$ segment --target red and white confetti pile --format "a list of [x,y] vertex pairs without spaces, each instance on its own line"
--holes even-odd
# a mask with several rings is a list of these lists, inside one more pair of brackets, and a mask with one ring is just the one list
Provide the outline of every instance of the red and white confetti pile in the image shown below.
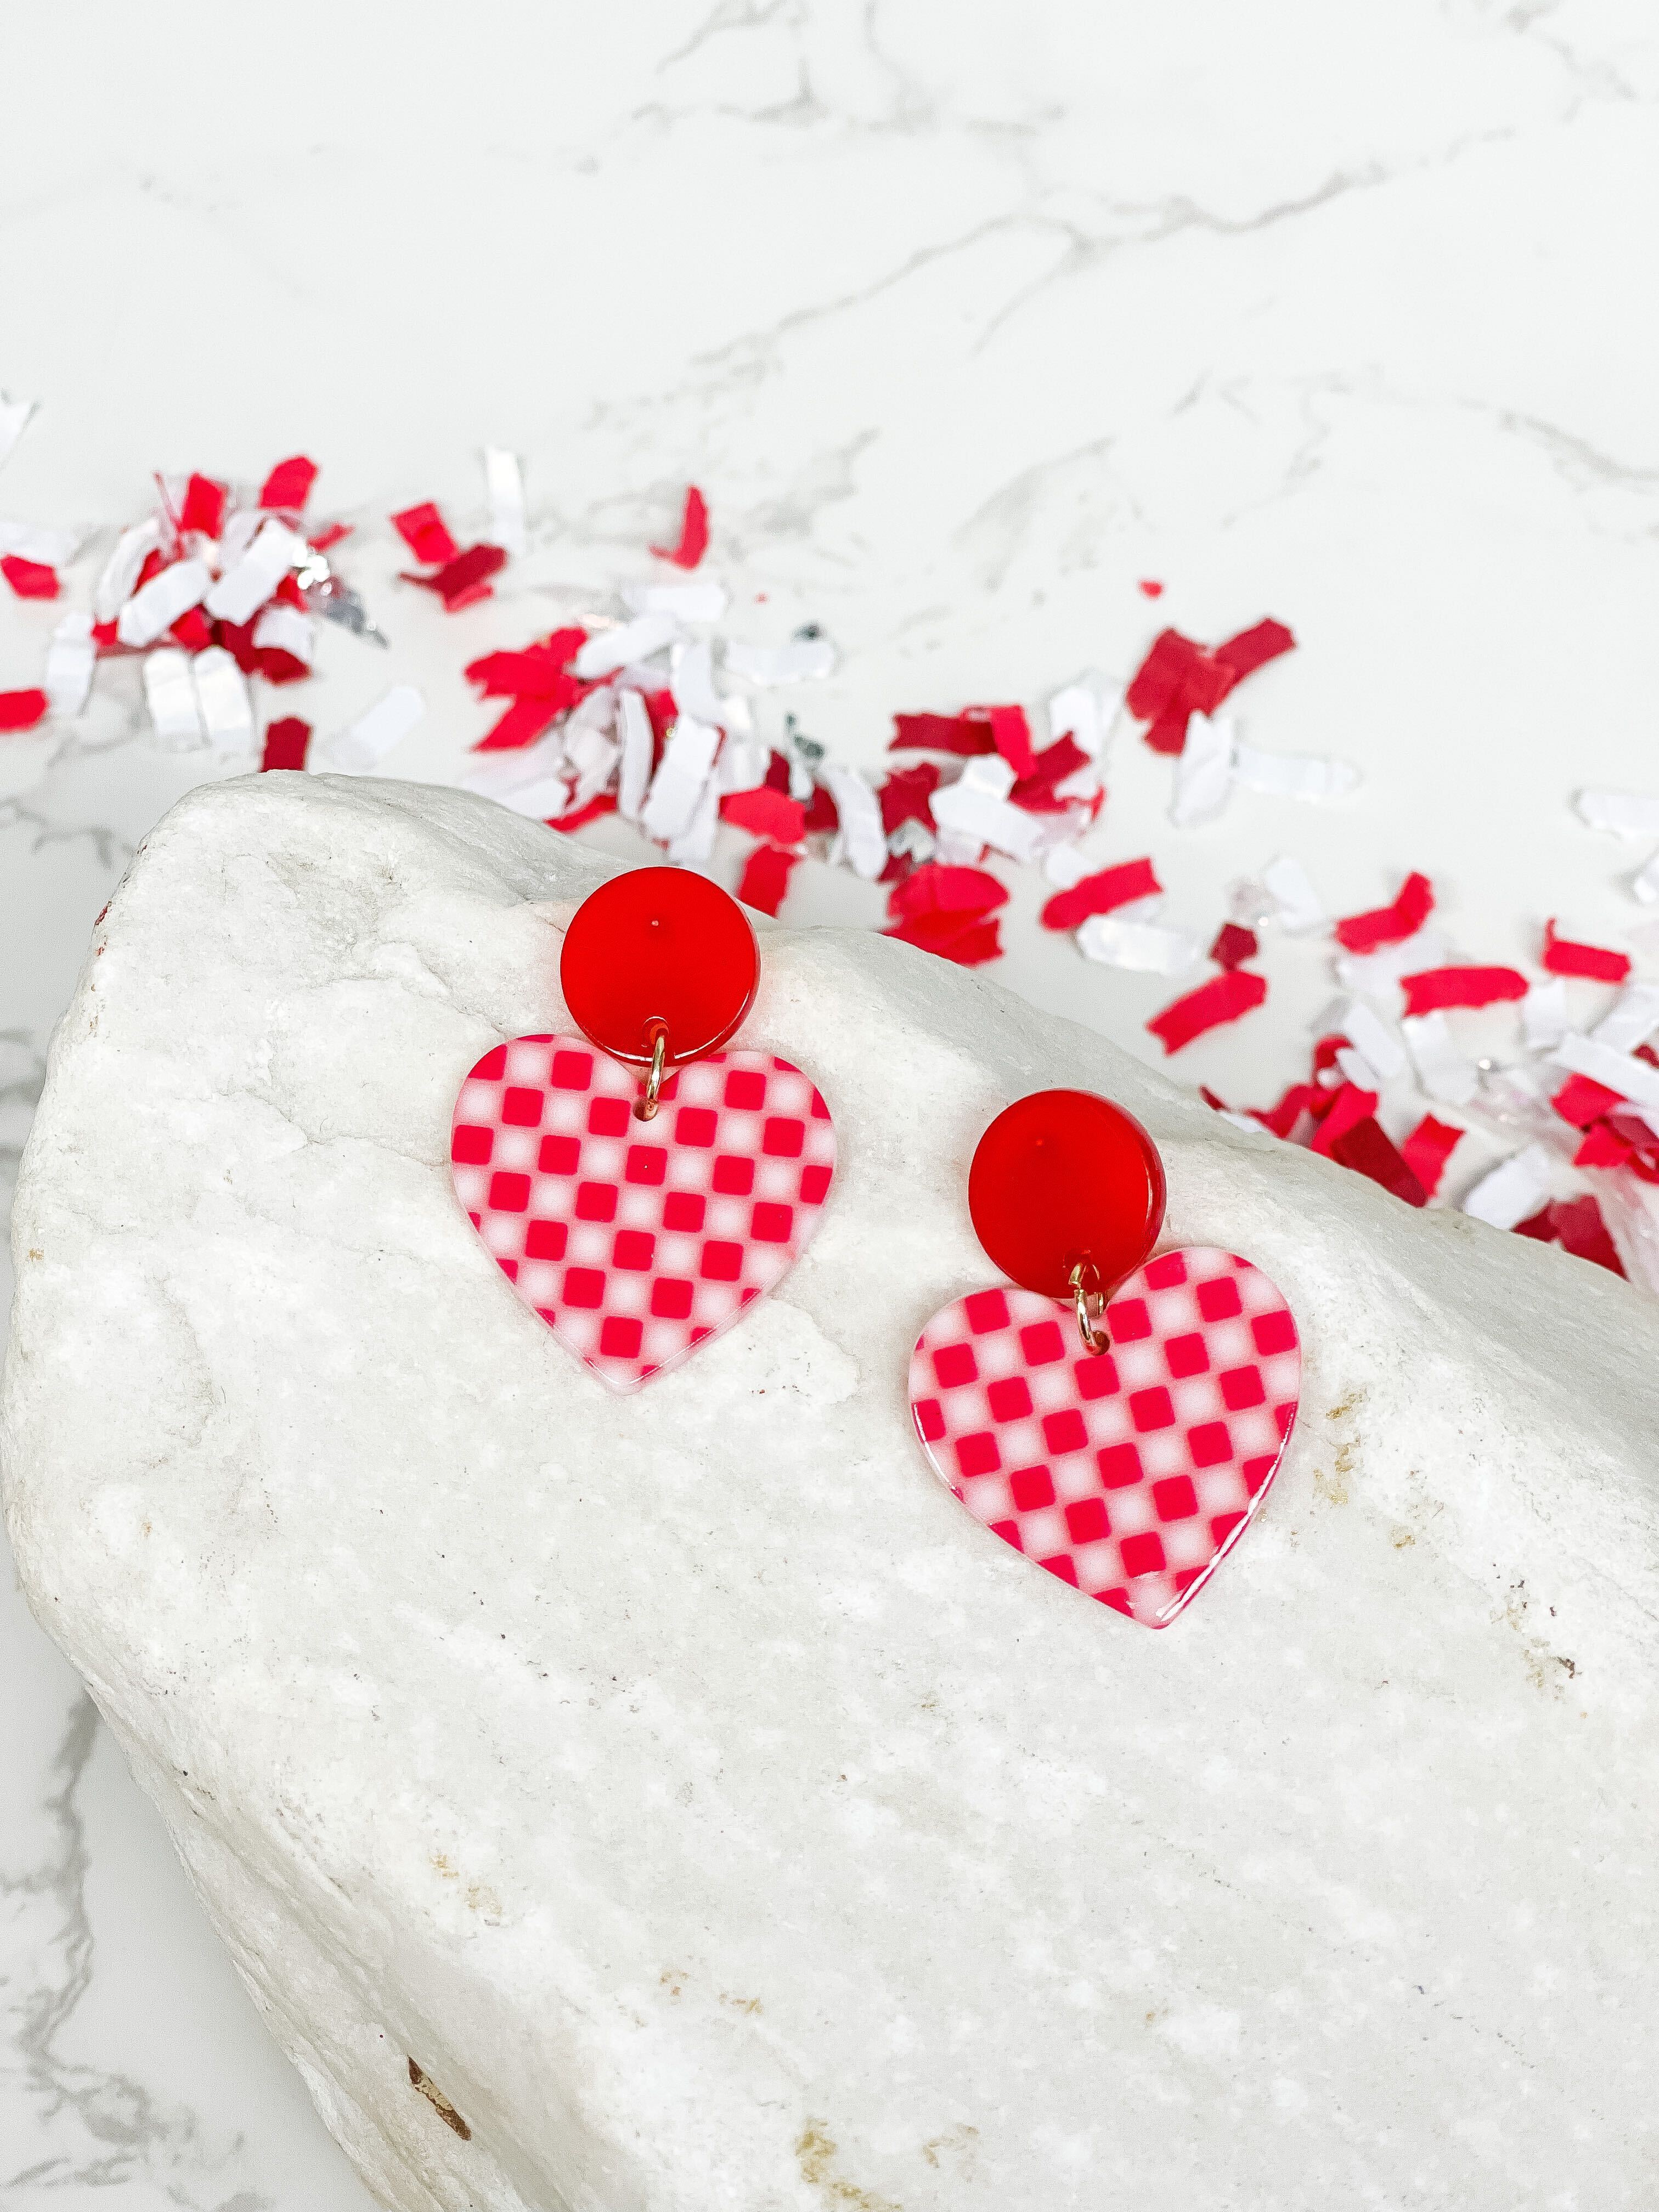
[[[1091,963],[1186,982],[1146,1026],[1169,1055],[1263,1005],[1270,985],[1263,963],[1275,936],[1328,938],[1342,997],[1322,1020],[1308,1071],[1270,1107],[1235,1111],[1204,1093],[1233,1122],[1309,1148],[1415,1206],[1443,1205],[1468,1130],[1504,1157],[1461,1194],[1462,1211],[1659,1286],[1659,1218],[1642,1194],[1659,1181],[1659,986],[1631,982],[1631,957],[1545,927],[1534,975],[1466,960],[1451,947],[1425,875],[1409,874],[1387,906],[1333,920],[1299,859],[1281,854],[1250,881],[1221,887],[1202,929],[1169,920],[1152,857],[1106,859],[1092,843],[1108,797],[1102,772],[1116,724],[1139,722],[1146,746],[1171,761],[1170,824],[1183,830],[1215,819],[1237,788],[1290,801],[1341,799],[1358,787],[1358,771],[1341,760],[1272,753],[1245,743],[1226,707],[1239,685],[1296,644],[1284,623],[1265,619],[1211,647],[1164,628],[1126,685],[1086,672],[1035,708],[1017,702],[895,714],[885,772],[875,777],[836,760],[787,714],[775,741],[756,735],[757,697],[830,676],[837,652],[814,624],[776,647],[719,635],[727,593],[699,571],[711,539],[708,501],[689,488],[673,543],[641,548],[660,564],[577,620],[466,665],[487,720],[465,785],[565,832],[615,812],[678,863],[707,865],[722,822],[750,838],[738,896],[775,915],[802,861],[833,864],[886,887],[886,934],[966,966],[1000,957],[1009,864],[1040,869],[1050,890],[1039,920]],[[159,477],[154,509],[113,535],[83,604],[57,621],[37,684],[0,691],[0,733],[70,723],[85,709],[100,659],[137,657],[153,742],[266,768],[375,773],[425,711],[418,689],[398,683],[329,739],[265,696],[311,677],[317,619],[386,643],[334,562],[349,527],[308,520],[316,466],[296,455],[246,492],[209,475]],[[463,544],[430,501],[388,517],[412,564],[398,574],[443,617],[477,605],[528,544],[523,476],[514,455],[485,451],[488,536]],[[81,549],[73,533],[0,520],[0,577],[19,599],[57,601]],[[1659,845],[1659,799],[1596,789],[1577,801],[1590,828]],[[1470,1058],[1455,1018],[1508,1002],[1516,1009],[1519,1058]],[[1570,1024],[1568,988],[1618,993],[1585,1029]],[[0,460],[31,412],[0,397]],[[1636,900],[1659,902],[1658,852],[1631,881]]]

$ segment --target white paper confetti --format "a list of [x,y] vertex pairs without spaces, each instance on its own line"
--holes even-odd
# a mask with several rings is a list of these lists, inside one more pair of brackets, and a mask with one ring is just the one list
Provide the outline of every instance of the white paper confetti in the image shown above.
[[46,663],[45,683],[52,714],[64,719],[80,714],[90,693],[97,655],[92,635],[92,616],[85,611],[72,611],[64,614],[54,627]]
[[184,614],[204,601],[212,584],[211,573],[202,561],[191,559],[176,562],[163,568],[122,605],[116,623],[118,641],[131,647],[144,647],[162,636]]
[[267,519],[245,555],[215,583],[205,601],[207,611],[215,619],[238,624],[246,623],[275,592],[285,574],[305,560],[308,552],[304,539],[274,518]]
[[1275,902],[1277,921],[1289,933],[1300,933],[1327,926],[1328,917],[1302,862],[1293,856],[1286,855],[1276,859],[1263,872],[1262,883]]
[[714,622],[725,612],[728,596],[723,586],[710,578],[679,583],[641,582],[624,584],[620,592],[624,605],[634,614],[666,614],[683,623]]
[[1626,987],[1613,1007],[1590,1033],[1593,1041],[1621,1053],[1633,1053],[1637,1047],[1646,1042],[1659,1025],[1659,984],[1635,984]]
[[619,735],[622,747],[619,774],[618,812],[627,820],[637,820],[649,785],[654,751],[653,732],[643,696],[635,689],[619,689],[617,693]]
[[79,542],[72,532],[22,522],[0,520],[0,556],[9,556],[58,569],[67,565],[74,557]]
[[827,637],[798,637],[780,647],[766,647],[742,641],[731,641],[725,648],[724,665],[728,672],[755,684],[769,686],[825,678],[832,673],[838,659],[834,644]]
[[682,712],[674,726],[638,817],[647,834],[660,842],[669,842],[683,835],[691,824],[706,785],[709,782],[721,735],[719,727]]
[[1538,1212],[1550,1194],[1551,1164],[1549,1154],[1541,1145],[1534,1144],[1498,1165],[1480,1180],[1462,1200],[1462,1212],[1500,1230],[1510,1230]]
[[416,686],[402,684],[389,690],[373,707],[333,738],[327,750],[332,765],[349,773],[368,773],[416,726],[424,714],[424,696]]
[[679,638],[679,625],[671,615],[650,614],[588,636],[572,663],[574,673],[583,681],[599,680],[632,664],[643,663]]
[[35,410],[36,402],[9,399],[3,392],[0,392],[0,464],[4,461],[15,447]]
[[1407,1054],[1392,1028],[1371,1008],[1358,1000],[1347,1002],[1334,1026],[1350,1041],[1385,1081],[1406,1071]]
[[1091,760],[1098,762],[1103,755],[1111,728],[1123,702],[1124,687],[1090,669],[1051,696],[1047,708],[1051,743],[1068,735]]
[[582,806],[608,787],[621,750],[607,730],[593,724],[579,725],[573,717],[566,732],[566,752],[575,778],[569,801],[572,809]]
[[1454,1042],[1444,1012],[1437,1011],[1423,1015],[1404,1018],[1400,1024],[1422,1087],[1430,1097],[1454,1105],[1466,1104],[1480,1087],[1480,1070]]
[[1121,911],[1088,917],[1074,933],[1080,951],[1091,961],[1123,969],[1173,976],[1185,973],[1199,959],[1199,938],[1188,931],[1143,921],[1126,920]]
[[1629,839],[1644,839],[1659,836],[1659,798],[1597,788],[1586,788],[1577,793],[1575,803],[1581,817],[1592,828]]
[[706,780],[685,829],[668,843],[669,859],[681,864],[702,864],[712,857],[719,822],[719,792],[716,781],[712,775]]
[[521,465],[517,454],[507,449],[485,447],[483,455],[489,514],[489,540],[511,555],[522,555],[526,544],[526,502]]
[[[542,817],[565,811],[564,795],[568,787],[562,773],[564,763],[564,734],[556,729],[529,746],[478,759],[463,777],[464,787],[514,807],[514,811]],[[514,796],[535,787],[538,798],[521,803]],[[539,794],[545,790],[550,803],[539,804]]]
[[265,512],[256,507],[237,510],[230,514],[223,527],[221,539],[219,566],[222,573],[234,568],[245,556],[267,517]]
[[204,736],[189,655],[174,647],[153,651],[144,660],[143,676],[147,703],[157,745],[176,751],[193,750],[203,744]]
[[1190,719],[1185,747],[1175,763],[1173,791],[1169,818],[1178,827],[1193,827],[1217,817],[1225,807],[1232,783],[1236,729],[1232,718],[1207,716],[1195,712]]
[[1362,1052],[1350,1046],[1338,1047],[1335,1057],[1338,1068],[1348,1082],[1368,1092],[1376,1093],[1382,1087],[1383,1079]]
[[1557,1063],[1573,1072],[1583,1074],[1644,1108],[1659,1108],[1659,1069],[1589,1036],[1569,1032],[1562,1040],[1554,1054]]
[[1656,853],[1631,881],[1631,890],[1637,899],[1646,905],[1659,902],[1659,853]]
[[255,726],[246,682],[233,655],[222,647],[207,647],[195,656],[192,669],[200,720],[206,737],[218,752],[228,755],[252,751],[255,743]]
[[735,710],[739,702],[720,696],[714,690],[711,647],[705,639],[675,647],[672,658],[669,686],[679,714],[721,728],[743,726]]
[[1358,787],[1361,780],[1359,769],[1346,762],[1315,756],[1268,754],[1240,741],[1234,749],[1234,775],[1240,786],[1261,794],[1317,800],[1344,795]]
[[131,593],[149,553],[160,548],[162,532],[159,520],[153,517],[121,532],[99,579],[94,595],[94,618],[102,624],[114,620]]
[[1556,977],[1532,985],[1520,1004],[1525,1045],[1531,1050],[1548,1049],[1559,1044],[1569,1030],[1565,978]]
[[873,880],[881,875],[890,857],[878,801],[867,781],[853,769],[826,765],[820,773],[835,801],[840,820],[840,834],[848,863],[862,879]]
[[935,821],[941,831],[994,848],[1019,860],[1029,861],[1051,841],[1052,823],[1008,803],[1006,795],[1017,780],[1012,766],[999,755],[974,757],[956,782],[936,789],[930,802]]
[[309,617],[295,608],[279,601],[265,607],[259,616],[252,636],[255,648],[283,650],[311,668],[314,654],[314,625]]
[[753,738],[728,738],[719,756],[716,773],[720,795],[755,790],[765,783],[770,761],[770,748]]

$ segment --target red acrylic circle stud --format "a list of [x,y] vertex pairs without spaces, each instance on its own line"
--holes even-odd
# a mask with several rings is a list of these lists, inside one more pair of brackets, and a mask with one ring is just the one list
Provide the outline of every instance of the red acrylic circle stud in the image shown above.
[[969,1172],[969,1206],[975,1231],[990,1259],[1017,1285],[1049,1298],[1069,1299],[1079,1263],[1091,1270],[1099,1292],[1106,1295],[1146,1258],[1157,1239],[1164,1218],[1167,1188],[1161,1159],[1150,1136],[1135,1119],[1104,1098],[1078,1090],[1054,1090],[1028,1095],[994,1119],[979,1142]]
[[652,1062],[659,1035],[666,1034],[665,1065],[676,1067],[714,1052],[733,1035],[751,1007],[758,981],[758,953],[753,928],[736,900],[708,878],[678,867],[656,866],[629,871],[599,885],[582,903],[566,930],[560,964],[561,987],[572,1018],[591,1042],[625,1065],[645,1067]]

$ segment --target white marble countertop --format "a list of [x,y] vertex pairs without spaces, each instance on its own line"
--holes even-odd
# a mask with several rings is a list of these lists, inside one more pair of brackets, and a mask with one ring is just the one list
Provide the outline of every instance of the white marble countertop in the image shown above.
[[[532,636],[672,520],[688,479],[709,493],[716,568],[758,638],[820,621],[843,656],[801,712],[842,759],[874,763],[894,710],[1043,696],[1087,665],[1124,677],[1164,621],[1212,641],[1271,613],[1300,641],[1237,700],[1252,740],[1356,762],[1362,789],[1318,814],[1243,795],[1203,830],[1169,827],[1167,766],[1120,737],[1103,827],[1109,858],[1152,851],[1177,918],[1212,930],[1230,879],[1294,851],[1338,912],[1383,902],[1406,866],[1432,875],[1461,945],[1498,962],[1534,957],[1546,914],[1656,963],[1626,886],[1638,853],[1594,837],[1569,811],[1579,785],[1656,789],[1650,670],[1659,527],[1654,252],[1659,220],[1659,27],[1636,0],[1393,0],[1393,5],[924,6],[908,0],[738,0],[575,11],[508,5],[477,19],[378,1],[307,22],[93,3],[9,23],[0,96],[0,386],[41,409],[0,476],[0,516],[104,529],[140,512],[152,467],[251,477],[301,448],[324,464],[316,507],[377,526],[357,556],[391,652],[330,635],[321,683],[280,704],[338,727],[395,678],[422,684],[429,713],[387,770],[448,780],[484,723],[459,672],[472,653]],[[0,1598],[6,1688],[0,1728],[0,2191],[9,2206],[344,2212],[368,2201],[258,2024],[88,1701],[13,1593]],[[39,781],[1,752],[0,1163],[15,1164],[46,1043],[96,915],[140,836],[206,763],[150,749],[131,678],[113,677]],[[392,582],[383,516],[420,497],[477,510],[482,443],[526,457],[535,550],[487,606],[452,619]],[[1333,991],[1323,947],[1277,943],[1264,1012],[1185,1054],[1180,1074],[1263,1104],[1305,1063],[1309,1023]],[[1001,980],[1154,1054],[1140,1025],[1173,987],[1091,968],[1032,927],[1036,880],[1018,886]],[[52,612],[0,594],[0,690],[34,682]],[[878,918],[874,889],[818,867],[799,877],[789,919]]]

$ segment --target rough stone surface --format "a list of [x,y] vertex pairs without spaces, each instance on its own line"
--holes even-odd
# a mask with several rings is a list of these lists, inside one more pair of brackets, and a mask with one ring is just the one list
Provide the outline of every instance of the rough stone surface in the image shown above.
[[[1651,1434],[1656,1309],[1595,1269],[1448,1213],[1424,1218],[1313,1157],[1240,1134],[1081,1030],[1028,1011],[983,980],[868,935],[767,933],[761,997],[744,1038],[809,1068],[836,1113],[842,1169],[822,1229],[781,1290],[685,1367],[629,1401],[613,1399],[515,1301],[454,1203],[444,1154],[455,1085],[492,1039],[558,1023],[557,931],[600,864],[556,836],[453,792],[276,775],[195,793],[154,832],[102,922],[55,1048],[15,1212],[19,1287],[3,1412],[8,1517],[33,1604],[92,1685],[267,2018],[373,2187],[397,2207],[635,2212],[1030,2212],[1127,2204],[1203,2212],[1651,2206],[1656,2167],[1653,1728],[1659,1584]],[[1153,1636],[1079,1597],[980,1528],[930,1474],[908,1431],[905,1362],[921,1322],[988,1274],[966,1217],[965,1166],[983,1122],[1019,1092],[1057,1081],[1106,1090],[1146,1119],[1170,1166],[1169,1242],[1218,1241],[1262,1264],[1295,1304],[1307,1355],[1300,1429],[1259,1522],[1182,1621]]]

